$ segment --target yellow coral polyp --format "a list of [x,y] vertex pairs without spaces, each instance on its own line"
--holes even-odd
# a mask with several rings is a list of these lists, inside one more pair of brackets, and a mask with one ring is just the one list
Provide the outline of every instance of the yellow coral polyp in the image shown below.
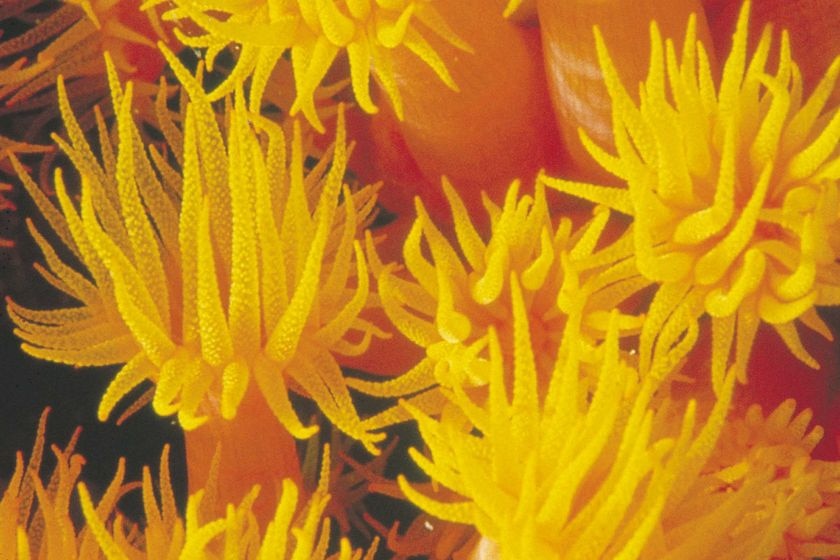
[[720,434],[716,447],[695,479],[684,487],[679,500],[672,499],[666,509],[662,538],[653,540],[649,549],[652,558],[685,559],[754,557],[805,560],[817,557],[836,557],[840,552],[840,533],[837,528],[840,511],[837,506],[836,490],[840,477],[840,463],[812,459],[811,453],[823,435],[823,428],[811,425],[812,413],[807,408],[794,415],[796,403],[790,398],[765,417],[759,405],[752,405],[744,412],[731,415]]
[[153,158],[161,175],[156,174],[131,117],[131,84],[122,91],[112,71],[111,76],[119,142],[115,153],[104,130],[102,164],[95,158],[71,112],[64,88],[59,84],[60,103],[71,142],[57,140],[81,173],[82,186],[80,210],[72,202],[59,171],[54,184],[61,208],[55,208],[17,165],[25,183],[55,232],[89,272],[83,275],[64,263],[35,227],[31,229],[48,262],[43,274],[54,285],[83,304],[77,307],[51,311],[31,310],[10,301],[8,308],[27,353],[50,360],[77,365],[124,364],[102,398],[98,416],[105,420],[119,400],[145,379],[156,384],[152,406],[161,414],[176,413],[186,429],[199,426],[210,413],[232,419],[249,383],[256,382],[277,419],[296,437],[308,437],[318,428],[301,424],[287,396],[292,388],[315,400],[334,424],[370,448],[382,437],[363,430],[335,356],[363,353],[372,337],[383,333],[358,315],[370,304],[368,274],[364,254],[355,238],[371,212],[376,189],[368,186],[352,194],[342,182],[347,158],[341,115],[331,161],[325,158],[305,176],[300,131],[296,125],[288,165],[282,128],[247,112],[240,94],[228,115],[230,123],[226,146],[212,109],[197,81],[167,52],[192,99],[184,122],[183,183],[174,182],[162,158]]
[[714,339],[713,377],[717,388],[737,330],[738,369],[743,372],[759,319],[772,325],[793,353],[811,367],[819,367],[802,346],[795,325],[796,320],[830,337],[813,306],[840,304],[840,244],[835,230],[840,226],[840,199],[837,182],[840,177],[840,110],[825,107],[840,74],[840,58],[835,60],[807,100],[803,97],[801,75],[791,55],[787,32],[782,32],[776,74],[769,74],[766,65],[771,46],[771,28],[765,29],[751,58],[747,54],[747,34],[750,3],[745,1],[739,16],[732,49],[724,67],[720,86],[716,88],[706,49],[695,37],[696,19],[690,19],[680,59],[671,40],[663,42],[655,23],[651,26],[651,53],[649,73],[639,92],[639,102],[625,89],[598,30],[595,35],[601,67],[613,105],[615,156],[582,135],[583,143],[602,167],[627,183],[627,190],[545,178],[548,185],[634,216],[632,231],[638,272],[661,286],[651,308],[666,316],[678,308],[688,323],[704,312],[712,316]]
[[[573,323],[558,351],[549,387],[540,389],[522,290],[512,274],[513,325],[518,341],[512,358],[505,357],[494,331],[490,337],[489,394],[483,402],[457,390],[447,393],[451,405],[438,420],[406,402],[420,429],[427,454],[411,449],[411,457],[434,482],[454,492],[443,497],[419,490],[402,477],[397,480],[407,498],[436,518],[477,527],[492,558],[507,559],[532,558],[548,559],[629,558],[680,560],[712,558],[804,558],[838,555],[840,542],[836,493],[840,463],[814,460],[810,455],[823,433],[820,427],[809,428],[812,413],[805,411],[794,417],[795,403],[787,400],[765,419],[757,405],[742,413],[729,412],[735,385],[735,371],[730,369],[719,392],[707,402],[675,400],[655,377],[641,375],[630,358],[619,350],[616,314],[604,341],[590,358]],[[587,381],[594,371],[595,385]]]
[[[216,55],[231,42],[241,46],[237,64],[223,83],[212,93],[212,98],[218,98],[232,91],[237,83],[252,75],[250,102],[252,110],[257,111],[271,73],[281,56],[290,50],[297,93],[291,114],[301,111],[318,130],[324,130],[315,107],[315,92],[341,51],[346,51],[350,67],[350,79],[356,100],[361,108],[370,113],[378,111],[370,95],[370,76],[375,74],[399,116],[404,113],[390,50],[400,47],[407,48],[427,64],[443,82],[453,89],[457,88],[443,61],[421,32],[424,28],[464,51],[470,49],[446,23],[431,0],[286,0],[279,1],[251,0],[240,2],[212,2],[189,0],[174,0],[176,7],[164,14],[167,19],[190,18],[207,33],[193,38],[176,29],[179,39],[188,46],[209,47],[208,58],[211,64]],[[144,7],[160,4],[162,0],[149,0]]]
[[[281,496],[272,519],[262,532],[251,509],[261,487],[255,485],[238,504],[225,504],[223,516],[214,515],[208,505],[210,489],[202,489],[189,496],[184,517],[178,515],[169,476],[168,447],[164,448],[160,466],[160,504],[156,498],[149,469],[144,467],[142,488],[146,525],[143,529],[126,522],[119,513],[112,521],[109,509],[95,505],[86,486],[81,483],[77,486],[81,507],[92,539],[109,560],[121,560],[131,558],[199,560],[219,557],[261,560],[266,558],[328,560],[372,560],[379,543],[375,540],[368,551],[354,550],[346,538],[341,539],[339,552],[327,556],[330,539],[330,519],[323,516],[329,500],[329,446],[325,450],[318,487],[306,503],[299,507],[299,489],[290,479],[284,480]],[[142,534],[142,539],[136,538],[138,532]]]
[[[728,376],[723,393],[702,425],[698,426],[696,403],[685,405],[681,418],[671,418],[666,433],[658,433],[659,415],[672,408],[653,399],[657,385],[651,376],[642,380],[637,370],[625,360],[618,348],[618,316],[614,311],[606,338],[586,364],[581,358],[588,353],[575,324],[570,324],[562,345],[556,353],[551,380],[546,390],[539,387],[535,353],[531,347],[523,291],[512,273],[513,325],[518,340],[513,357],[504,357],[496,333],[490,337],[489,394],[485,403],[476,402],[459,390],[449,393],[453,408],[437,420],[410,406],[429,452],[429,458],[412,449],[412,457],[433,480],[461,496],[448,503],[418,491],[402,478],[398,482],[408,498],[433,515],[446,520],[473,525],[499,548],[497,558],[638,558],[661,525],[663,511],[670,496],[710,454],[725,419],[734,385],[734,375]],[[593,369],[597,382],[592,386],[587,379]]]
[[[491,224],[489,240],[482,239],[455,189],[444,179],[443,188],[452,210],[457,246],[453,246],[429,216],[419,198],[416,204],[418,216],[406,238],[403,254],[407,275],[394,263],[382,264],[377,257],[371,257],[381,303],[392,324],[412,342],[426,349],[426,356],[410,371],[394,380],[375,384],[352,379],[351,386],[375,395],[402,396],[437,387],[484,386],[487,382],[485,363],[489,332],[495,329],[505,356],[511,356],[517,340],[512,326],[511,273],[518,274],[530,323],[530,335],[542,383],[550,377],[554,356],[568,321],[579,325],[583,339],[593,346],[605,335],[609,313],[649,282],[636,274],[625,241],[603,247],[599,241],[611,214],[603,208],[595,212],[591,220],[575,232],[570,219],[562,217],[556,224],[552,222],[543,186],[538,184],[533,195],[520,195],[518,181],[511,184],[501,208],[485,198]],[[641,326],[641,317],[620,315],[622,332],[633,332]],[[422,398],[433,408],[432,401],[442,402],[440,395],[425,394]]]
[[[329,518],[324,515],[330,499],[330,463],[329,446],[324,447],[318,486],[305,503],[301,503],[298,486],[286,478],[274,514],[267,527],[260,527],[251,509],[261,489],[256,484],[238,504],[218,504],[213,498],[216,492],[215,480],[189,497],[184,515],[179,514],[169,468],[169,445],[164,447],[160,459],[159,480],[154,484],[150,469],[144,466],[141,483],[124,483],[126,464],[122,458],[111,482],[95,501],[85,483],[79,481],[85,459],[72,451],[82,430],[78,428],[64,450],[51,446],[58,463],[47,483],[39,475],[46,441],[45,434],[48,409],[41,416],[35,442],[27,465],[19,452],[14,471],[0,498],[0,549],[2,557],[23,560],[38,558],[49,560],[86,560],[103,556],[109,560],[124,560],[130,558],[199,560],[221,557],[259,560],[269,558],[304,560],[372,560],[378,548],[378,539],[374,539],[367,551],[352,548],[346,537],[340,540],[338,552],[329,555],[331,535]],[[122,496],[141,487],[144,516],[142,524],[126,519],[117,506]],[[75,487],[84,522],[78,530],[70,514]]]
[[[77,530],[70,513],[74,487],[78,482],[85,460],[74,451],[81,429],[77,428],[66,447],[62,450],[55,445],[49,446],[57,463],[48,479],[42,479],[40,473],[46,441],[46,424],[49,408],[41,414],[35,441],[28,462],[24,466],[23,455],[18,452],[14,471],[0,498],[0,548],[3,558],[26,560],[30,558],[44,558],[48,560],[95,558],[98,545],[94,535],[89,528],[84,527]],[[98,516],[109,517],[113,515],[118,501],[127,487],[122,483],[125,472],[125,460],[118,461],[117,471],[101,497],[97,509]]]

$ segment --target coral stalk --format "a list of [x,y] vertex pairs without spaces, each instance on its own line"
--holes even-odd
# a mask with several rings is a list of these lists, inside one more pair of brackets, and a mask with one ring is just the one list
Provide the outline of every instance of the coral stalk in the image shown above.
[[[540,168],[557,168],[562,155],[555,127],[551,123],[551,105],[547,94],[538,29],[524,28],[503,19],[496,3],[483,0],[443,2],[439,8],[446,19],[472,47],[472,53],[463,53],[441,40],[430,39],[458,85],[458,92],[446,88],[427,67],[404,52],[395,51],[393,71],[398,82],[405,85],[403,96],[404,118],[396,125],[404,139],[410,155],[415,160],[425,179],[417,184],[417,194],[422,198],[427,209],[436,220],[449,221],[448,205],[439,187],[441,176],[446,176],[456,187],[474,219],[483,222],[482,230],[487,229],[480,194],[485,191],[493,200],[501,199],[511,181],[519,177],[529,183]],[[389,207],[392,211],[411,215],[411,192],[401,205]]]

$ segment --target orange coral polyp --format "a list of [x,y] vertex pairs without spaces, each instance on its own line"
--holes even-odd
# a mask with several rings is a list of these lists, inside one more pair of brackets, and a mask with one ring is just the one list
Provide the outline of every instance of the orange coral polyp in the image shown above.
[[[101,56],[109,51],[121,76],[156,83],[163,66],[163,57],[155,47],[155,40],[160,37],[146,15],[138,11],[139,0],[65,0],[60,7],[47,15],[45,21],[19,36],[0,43],[0,57],[22,56],[7,69],[0,70],[0,98],[10,105],[18,103],[53,85],[60,74],[67,79],[100,77],[106,72]],[[38,51],[34,62],[27,62],[26,49],[37,45]]]
[[[483,191],[493,200],[501,200],[511,181],[520,177],[529,184],[540,168],[558,168],[563,155],[553,118],[541,56],[538,29],[521,27],[502,18],[497,2],[484,0],[441,2],[440,12],[474,49],[475,53],[465,54],[441,40],[429,39],[445,62],[459,88],[455,92],[436,79],[432,70],[408,52],[395,51],[393,72],[403,90],[402,117],[394,126],[405,140],[404,152],[393,155],[392,138],[380,138],[371,158],[377,165],[380,158],[396,155],[409,165],[416,163],[425,180],[414,181],[409,188],[390,193],[390,211],[411,216],[412,191],[416,190],[433,219],[442,222],[450,221],[449,207],[439,188],[441,176],[446,176],[457,189],[479,231],[486,232],[488,223],[482,204]],[[373,121],[388,119],[383,110]]]
[[[808,559],[816,557],[834,557],[840,554],[840,511],[837,507],[835,487],[840,480],[840,463],[812,459],[812,451],[823,436],[823,427],[812,425],[810,409],[798,410],[794,400],[788,399],[765,415],[759,405],[732,412],[721,432],[715,448],[693,482],[681,494],[681,500],[673,500],[665,510],[666,521],[664,538],[650,547],[651,558],[706,558],[699,550],[718,558],[730,550],[733,557],[743,556],[744,551],[753,550],[757,557]],[[739,521],[729,530],[717,531],[713,540],[706,530],[730,516]]]

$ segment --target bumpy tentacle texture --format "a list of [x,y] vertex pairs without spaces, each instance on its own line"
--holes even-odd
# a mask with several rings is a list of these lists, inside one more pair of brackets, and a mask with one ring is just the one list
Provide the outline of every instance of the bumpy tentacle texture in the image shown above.
[[734,370],[729,371],[718,396],[685,402],[670,397],[653,376],[643,376],[619,350],[616,315],[604,342],[588,360],[572,324],[554,363],[554,374],[546,390],[540,389],[522,291],[513,275],[514,329],[522,341],[511,360],[504,358],[495,332],[490,341],[489,395],[483,404],[462,391],[450,391],[451,404],[438,421],[407,404],[419,425],[428,456],[412,450],[414,461],[436,482],[457,495],[430,495],[415,488],[402,477],[398,482],[409,499],[431,514],[447,521],[472,524],[483,534],[492,558],[586,559],[591,558],[663,559],[716,558],[806,558],[813,554],[836,555],[840,522],[837,511],[839,464],[811,460],[810,453],[822,434],[820,427],[805,435],[811,416],[807,411],[791,421],[794,403],[788,401],[765,421],[755,407],[744,418],[727,418],[735,385]]
[[[211,98],[216,99],[232,91],[238,82],[251,75],[250,107],[257,112],[267,82],[278,60],[287,52],[291,52],[297,95],[291,114],[301,111],[318,130],[324,130],[314,103],[315,91],[340,53],[345,51],[349,60],[352,88],[359,106],[371,114],[377,110],[370,94],[369,80],[373,72],[389,97],[398,115],[403,114],[399,91],[392,69],[393,63],[390,51],[396,48],[407,48],[421,59],[451,88],[457,89],[443,61],[422,33],[430,32],[464,51],[470,49],[446,23],[436,10],[433,0],[248,0],[242,2],[174,0],[176,7],[164,14],[168,19],[188,18],[206,31],[204,35],[192,37],[176,30],[180,40],[188,46],[209,48],[207,56],[210,66],[218,53],[231,43],[242,46],[237,64],[225,81],[213,93]],[[144,7],[160,4],[163,0],[149,0]]]
[[[379,542],[374,542],[368,551],[353,550],[348,540],[342,537],[338,553],[328,555],[330,543],[330,519],[323,516],[330,499],[328,491],[330,469],[327,445],[317,489],[303,506],[299,507],[299,488],[291,481],[286,479],[273,518],[262,535],[251,508],[260,491],[257,485],[236,505],[227,503],[222,516],[207,513],[210,489],[198,491],[189,497],[184,518],[178,516],[169,477],[167,449],[161,458],[160,475],[161,501],[157,500],[148,467],[144,469],[142,487],[146,524],[144,529],[127,524],[119,513],[112,523],[107,514],[95,506],[85,485],[77,485],[81,507],[89,529],[99,547],[110,560],[134,558],[197,560],[220,557],[250,560],[277,559],[348,560],[373,560]],[[143,539],[135,538],[138,530],[142,532]]]
[[[486,364],[489,333],[494,328],[505,356],[511,356],[518,342],[512,328],[511,273],[519,276],[530,324],[531,338],[541,382],[546,382],[553,368],[552,360],[568,322],[577,323],[585,340],[593,346],[604,337],[609,311],[616,308],[649,282],[636,273],[630,253],[630,239],[626,237],[610,245],[599,242],[611,214],[601,208],[586,225],[574,232],[571,220],[563,217],[555,226],[550,216],[543,187],[538,184],[534,195],[519,195],[519,182],[512,183],[501,208],[485,198],[493,232],[486,243],[476,230],[456,190],[444,180],[443,189],[451,205],[458,248],[453,247],[427,213],[421,201],[416,201],[418,216],[404,243],[405,268],[414,279],[406,279],[395,263],[383,265],[376,256],[370,257],[382,305],[391,322],[409,339],[426,350],[426,357],[405,375],[386,382],[374,384],[350,379],[351,386],[379,396],[403,396],[421,392],[413,398],[425,411],[433,411],[445,400],[436,387],[478,387],[488,384]],[[620,325],[623,333],[635,333],[641,324],[641,318],[628,314],[621,316]],[[375,424],[408,418],[399,407],[369,420]]]
[[131,118],[131,84],[123,92],[113,71],[111,75],[114,106],[118,108],[119,145],[115,154],[105,135],[102,164],[96,159],[78,127],[61,84],[58,91],[71,142],[56,139],[80,171],[82,182],[81,210],[70,200],[60,171],[54,183],[61,209],[54,208],[20,169],[24,181],[56,234],[87,270],[87,275],[70,268],[36,229],[31,228],[48,261],[43,276],[62,291],[81,302],[79,307],[40,312],[9,302],[8,309],[27,352],[40,358],[77,365],[124,364],[102,398],[98,415],[105,420],[119,400],[145,379],[156,383],[153,408],[162,415],[177,413],[186,430],[201,424],[211,413],[232,419],[247,388],[254,379],[278,420],[296,437],[308,437],[318,428],[301,424],[288,398],[290,388],[312,398],[337,427],[371,448],[382,437],[363,430],[335,355],[363,353],[372,336],[383,334],[358,314],[371,304],[367,267],[362,249],[354,239],[367,220],[376,198],[373,186],[351,193],[342,181],[347,158],[342,118],[331,161],[325,158],[305,176],[300,131],[296,126],[288,166],[282,129],[245,111],[241,93],[229,114],[227,147],[212,108],[196,80],[167,52],[192,100],[187,111],[184,134],[183,180],[159,158],[153,158],[162,171],[159,180]]
[[483,404],[456,390],[450,394],[452,405],[437,421],[411,406],[431,458],[414,451],[411,456],[432,479],[463,497],[443,501],[418,491],[401,478],[400,484],[408,498],[437,518],[471,524],[498,546],[499,558],[638,558],[660,521],[669,496],[695,464],[703,464],[720,432],[734,387],[734,375],[727,377],[725,390],[699,427],[696,403],[691,402],[678,413],[682,418],[668,418],[668,431],[653,431],[661,416],[674,408],[653,400],[658,382],[649,376],[640,380],[639,372],[622,357],[619,348],[617,312],[613,314],[606,340],[593,353],[586,350],[575,324],[569,324],[547,388],[540,388],[529,332],[529,322],[516,274],[512,274],[513,328],[520,341],[512,358],[504,358],[495,332],[490,339],[489,395]]
[[768,74],[765,68],[771,44],[771,30],[766,28],[751,59],[747,54],[747,31],[750,2],[744,3],[719,88],[715,89],[706,49],[696,41],[694,19],[690,20],[680,60],[672,41],[663,42],[654,23],[651,29],[652,45],[649,75],[640,88],[640,103],[625,89],[596,29],[596,38],[602,69],[613,104],[615,156],[582,137],[591,155],[607,170],[628,183],[627,190],[545,178],[546,184],[634,216],[632,234],[639,273],[660,285],[648,315],[658,318],[641,337],[642,369],[648,369],[657,336],[668,324],[673,332],[696,328],[696,318],[705,312],[712,317],[713,349],[712,377],[714,388],[720,389],[734,341],[737,372],[744,381],[749,352],[760,320],[772,325],[789,349],[803,362],[818,367],[798,338],[797,321],[831,338],[813,306],[840,304],[840,195],[837,188],[840,177],[840,111],[825,107],[840,73],[840,58],[836,59],[810,97],[803,100],[800,73],[791,56],[787,36],[783,31],[776,74]]

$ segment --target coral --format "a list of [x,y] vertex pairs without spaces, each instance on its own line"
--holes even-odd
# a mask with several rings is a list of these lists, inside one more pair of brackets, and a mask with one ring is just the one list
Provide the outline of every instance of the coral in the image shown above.
[[628,184],[626,189],[545,178],[548,185],[633,216],[632,237],[639,273],[660,286],[648,313],[659,318],[642,337],[641,353],[644,365],[660,326],[668,320],[676,330],[688,330],[703,312],[712,316],[713,339],[712,382],[720,388],[733,340],[738,358],[735,366],[744,380],[748,357],[759,321],[772,325],[792,353],[814,368],[819,366],[803,347],[797,333],[797,321],[830,337],[827,327],[814,310],[815,305],[840,305],[840,242],[836,234],[840,213],[838,150],[840,113],[824,107],[840,72],[840,58],[836,60],[809,98],[803,100],[800,74],[790,52],[787,36],[783,31],[776,75],[765,73],[772,33],[766,28],[751,59],[747,55],[747,26],[750,3],[745,1],[719,87],[715,86],[706,49],[696,39],[694,17],[690,20],[680,60],[671,41],[663,43],[656,26],[652,23],[650,68],[637,104],[622,84],[601,37],[595,32],[601,66],[612,101],[616,156],[583,137],[584,144],[601,166]]
[[179,516],[175,509],[173,492],[169,482],[167,449],[162,454],[160,468],[161,499],[159,504],[155,495],[149,468],[144,469],[142,491],[147,525],[142,528],[133,526],[127,531],[125,520],[118,514],[110,524],[101,512],[102,502],[96,507],[85,484],[78,484],[78,492],[85,519],[100,548],[110,558],[170,558],[196,559],[223,556],[237,559],[278,558],[324,560],[372,560],[378,546],[376,539],[367,551],[353,549],[347,539],[342,539],[339,552],[332,554],[327,553],[330,537],[330,520],[322,516],[330,498],[327,489],[329,485],[329,448],[325,446],[320,481],[315,493],[301,507],[297,485],[289,480],[284,481],[282,496],[276,507],[274,518],[262,533],[251,510],[261,488],[256,484],[239,504],[227,504],[222,516],[206,515],[206,493],[203,489],[190,496],[184,517]]
[[[280,127],[247,113],[240,98],[231,109],[227,147],[204,92],[182,66],[177,68],[192,98],[184,127],[184,168],[182,182],[162,158],[147,156],[131,116],[131,84],[123,92],[111,68],[112,93],[118,110],[118,146],[115,151],[103,129],[102,164],[94,156],[70,110],[63,84],[59,81],[59,94],[70,141],[57,140],[82,174],[81,210],[71,202],[60,170],[54,178],[61,209],[55,208],[23,173],[24,182],[64,246],[71,250],[90,273],[89,278],[66,265],[33,225],[31,230],[47,260],[46,279],[83,305],[55,311],[35,311],[10,301],[8,309],[29,354],[73,365],[124,364],[103,397],[98,414],[103,421],[126,393],[147,378],[157,384],[152,405],[161,414],[176,413],[186,429],[198,427],[210,414],[232,419],[250,382],[255,380],[273,412],[293,435],[306,438],[318,428],[301,424],[288,399],[290,385],[317,401],[327,416],[341,429],[370,446],[382,437],[366,432],[359,421],[334,355],[363,353],[370,337],[381,332],[358,315],[369,303],[368,276],[364,255],[354,237],[372,209],[375,192],[371,186],[352,194],[342,183],[346,158],[342,125],[330,160],[324,159],[305,177],[299,128],[292,139],[291,158],[286,164],[286,140]],[[269,141],[261,144],[252,125],[262,128]],[[317,202],[314,212],[310,208],[309,196]],[[344,200],[339,213],[339,194]]]
[[[504,357],[495,333],[490,339],[489,392],[486,402],[476,402],[458,389],[450,393],[452,407],[438,421],[409,406],[418,423],[430,456],[414,451],[411,456],[433,480],[462,496],[444,503],[417,491],[402,478],[399,483],[408,498],[430,513],[444,520],[471,524],[499,547],[499,558],[558,558],[639,557],[660,522],[668,499],[690,481],[696,465],[704,463],[720,433],[732,394],[735,375],[729,374],[723,392],[705,419],[698,419],[697,404],[691,400],[670,419],[666,432],[652,429],[674,406],[654,397],[658,384],[652,376],[640,379],[638,371],[623,359],[618,344],[618,316],[613,312],[608,333],[595,358],[583,361],[584,349],[574,324],[568,326],[563,345],[557,351],[552,378],[546,390],[539,389],[535,354],[528,336],[529,323],[521,289],[514,275],[512,291],[516,345],[512,359]],[[595,374],[594,387],[586,379]]]
[[[350,67],[350,77],[356,101],[367,113],[378,110],[371,98],[369,80],[373,72],[399,115],[402,111],[398,83],[394,78],[390,50],[400,47],[407,48],[427,64],[450,88],[457,89],[444,63],[419,30],[426,29],[465,51],[470,49],[446,23],[436,9],[432,0],[343,0],[339,3],[302,0],[275,2],[260,0],[233,3],[175,0],[175,6],[163,16],[168,19],[188,18],[204,30],[206,34],[193,37],[176,30],[180,40],[188,46],[208,48],[209,66],[220,51],[232,42],[242,47],[236,67],[211,96],[217,98],[233,90],[237,82],[252,75],[250,107],[257,111],[270,74],[278,60],[287,52],[291,52],[297,96],[291,112],[301,111],[317,129],[323,130],[314,102],[315,91],[340,53],[346,51]],[[163,0],[149,0],[144,6],[157,6]]]
[[[31,453],[0,461],[0,557],[20,558],[372,560],[379,557],[472,560],[600,558],[676,560],[840,557],[840,349],[832,343],[840,302],[840,58],[829,30],[837,18],[824,0],[746,2],[722,0],[192,0],[0,0],[0,209],[11,224],[26,222],[31,238],[14,234],[15,248],[0,251],[0,281],[21,353],[0,341],[5,395],[0,406],[0,451],[11,446],[25,400],[53,403],[94,436],[117,466],[100,472],[76,451],[79,427],[66,447],[47,452],[45,411]],[[20,265],[32,261],[43,281],[29,283]],[[6,193],[15,173],[29,198]],[[767,22],[792,25],[775,37]],[[150,431],[168,435],[161,452]]]
[[154,40],[163,37],[163,32],[153,14],[148,17],[137,12],[140,0],[79,0],[56,2],[13,0],[0,11],[0,21],[9,22],[8,30],[24,30],[0,41],[0,100],[4,105],[0,114],[21,122],[16,128],[26,131],[26,137],[30,138],[43,129],[49,120],[56,117],[54,84],[59,76],[63,76],[77,102],[88,107],[106,99],[108,94],[103,53],[109,52],[121,77],[140,80],[139,90],[150,96],[163,66],[163,58],[155,47]]
[[[584,226],[574,231],[571,219],[565,217],[556,222],[551,219],[543,187],[539,183],[534,194],[520,196],[518,181],[512,184],[501,207],[484,198],[493,231],[486,242],[481,238],[455,189],[444,180],[443,188],[451,206],[458,245],[453,247],[426,212],[422,202],[417,202],[418,216],[406,238],[404,249],[405,266],[412,279],[406,279],[394,262],[386,265],[371,257],[382,305],[391,322],[409,339],[426,350],[426,356],[406,374],[380,384],[351,379],[350,386],[378,396],[403,396],[421,393],[413,398],[427,411],[439,410],[443,398],[436,387],[482,387],[488,383],[486,363],[490,330],[496,332],[504,356],[511,357],[517,342],[514,332],[511,284],[513,275],[520,279],[540,383],[546,386],[553,370],[553,359],[567,323],[579,323],[582,340],[593,346],[604,337],[609,310],[619,306],[648,283],[636,274],[624,240],[604,247],[599,241],[609,219],[609,211],[598,211]],[[621,331],[632,335],[641,325],[640,318],[628,313],[621,315]],[[371,425],[386,424],[406,416],[399,408],[368,421]],[[428,259],[422,245],[425,241],[432,259]]]

